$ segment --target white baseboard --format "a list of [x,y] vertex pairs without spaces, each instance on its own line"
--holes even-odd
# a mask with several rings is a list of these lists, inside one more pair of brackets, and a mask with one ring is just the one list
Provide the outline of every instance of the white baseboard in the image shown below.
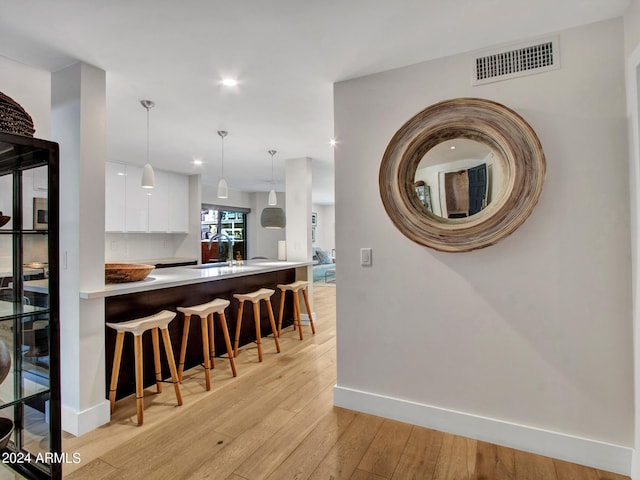
[[98,404],[88,409],[82,411],[78,411],[63,405],[61,410],[62,430],[76,436],[80,436],[105,424],[110,421],[110,404],[108,400],[104,400]]
[[[301,323],[304,325],[308,325],[310,324],[309,319],[309,315],[305,313],[302,313],[301,316]],[[314,322],[316,322],[317,318],[316,313],[314,312],[312,312],[312,317]]]
[[633,449],[626,447],[527,426],[455,411],[347,388],[336,385],[334,389],[334,405],[345,408],[454,434],[558,459],[624,475],[630,475]]

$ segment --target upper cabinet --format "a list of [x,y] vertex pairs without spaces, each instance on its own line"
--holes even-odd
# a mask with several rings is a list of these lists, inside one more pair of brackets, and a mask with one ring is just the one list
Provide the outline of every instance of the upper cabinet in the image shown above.
[[155,170],[155,187],[151,189],[145,189],[141,187],[142,167],[106,162],[105,171],[106,184],[105,189],[106,200],[105,205],[105,231],[111,232],[184,233],[188,233],[189,183],[187,176],[159,170]]
[[168,220],[170,232],[188,232],[189,230],[189,178],[183,175],[169,174],[168,183],[169,184],[170,200],[168,203]]
[[[169,216],[168,212],[169,204],[169,172],[155,170],[155,187],[152,189],[143,189],[148,199],[148,228],[149,232],[169,232]],[[172,191],[171,197],[174,196]]]
[[125,231],[130,232],[147,232],[149,224],[148,219],[148,194],[149,190],[141,188],[142,169],[141,167],[126,165],[125,194]]

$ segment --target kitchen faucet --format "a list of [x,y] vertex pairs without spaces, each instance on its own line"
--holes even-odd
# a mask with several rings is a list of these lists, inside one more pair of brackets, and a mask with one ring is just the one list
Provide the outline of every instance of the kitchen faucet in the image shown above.
[[[233,260],[233,239],[227,235],[222,233],[215,233],[209,240],[208,245],[208,249],[211,250],[212,244],[214,241],[218,241],[219,244],[225,242],[227,243],[228,249],[228,260]],[[219,248],[219,254],[221,251]]]

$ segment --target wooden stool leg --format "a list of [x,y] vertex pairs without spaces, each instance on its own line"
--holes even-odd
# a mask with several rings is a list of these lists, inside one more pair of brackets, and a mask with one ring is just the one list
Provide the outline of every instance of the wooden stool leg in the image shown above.
[[209,337],[207,325],[207,317],[203,316],[201,319],[202,343],[203,349],[203,359],[205,374],[206,390],[209,391],[211,387],[210,374],[209,346]]
[[236,368],[234,358],[232,351],[231,345],[226,319],[224,312],[218,312],[218,318],[220,323],[228,354],[233,375],[235,378],[237,375]]
[[139,425],[143,425],[143,410],[144,406],[143,401],[143,368],[142,345],[142,339],[141,335],[134,335],[134,347],[135,369],[136,397],[137,419]]
[[178,371],[178,377],[181,382],[182,378],[186,353],[187,343],[190,324],[190,320],[191,316],[190,314],[185,314],[181,347],[179,362]]
[[265,302],[273,334],[276,347],[278,353],[280,353],[279,336],[276,328],[274,316],[270,299],[265,299]]
[[294,291],[292,292],[294,299],[293,297],[294,305],[294,325],[298,324],[299,338],[301,340],[303,340],[303,335],[301,321],[301,316],[299,298],[298,292]]
[[209,354],[211,369],[215,368],[214,358],[215,356],[215,349],[213,317],[213,312],[207,316],[209,339]]
[[262,354],[261,337],[260,314],[259,302],[255,302],[253,305],[254,319],[255,323],[256,335],[256,341],[258,349],[258,354],[259,362],[262,362]]
[[159,343],[158,328],[151,329],[154,360],[155,373],[157,393],[162,393],[162,378],[160,358]]
[[244,301],[239,301],[239,307],[237,317],[236,328],[235,339],[234,350],[233,354],[236,358],[238,354],[239,339],[242,320],[243,314]]
[[311,308],[309,302],[307,289],[305,287],[302,291],[305,304],[307,311],[312,332],[315,336],[315,328],[312,316],[312,313]]
[[110,408],[110,412],[113,413],[115,409],[115,400],[118,380],[122,354],[124,337],[124,332],[118,331],[116,335],[116,339],[114,356],[114,360],[112,370],[110,389],[109,394]]
[[297,295],[295,291],[293,290],[291,291],[292,297],[292,301],[294,304],[294,308],[293,327],[294,332],[298,327],[297,328],[296,315],[296,310],[295,306],[296,302],[296,297]]
[[281,334],[282,322],[283,318],[285,299],[286,294],[286,290],[282,290],[281,292],[280,299],[279,311],[278,320],[278,338]]
[[168,362],[171,373],[178,405],[182,405],[183,401],[182,400],[180,385],[177,373],[174,356],[169,335],[167,328],[161,329],[162,333],[163,341]]

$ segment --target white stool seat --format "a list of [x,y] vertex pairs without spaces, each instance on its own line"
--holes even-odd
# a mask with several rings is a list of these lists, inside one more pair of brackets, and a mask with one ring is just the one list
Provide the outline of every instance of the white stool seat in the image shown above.
[[185,314],[201,316],[207,316],[213,313],[223,313],[226,308],[230,305],[230,301],[223,299],[214,299],[216,300],[202,304],[194,306],[186,307],[177,307],[177,310]]
[[271,289],[262,288],[256,291],[244,294],[233,294],[234,297],[242,302],[249,301],[255,304],[262,300],[267,300],[276,292]]
[[176,313],[166,310],[164,310],[156,314],[150,316],[132,320],[118,323],[106,323],[107,326],[119,332],[129,332],[136,336],[142,335],[144,332],[153,328],[158,328],[162,329],[167,328],[168,324],[175,317]]
[[279,284],[276,286],[283,291],[292,291],[297,292],[304,288],[308,288],[308,281],[305,281],[301,280],[288,284]]
[[215,299],[207,303],[186,307],[177,307],[177,310],[184,314],[184,322],[181,348],[178,369],[178,375],[179,381],[182,381],[191,316],[194,315],[200,317],[201,321],[202,342],[203,352],[203,362],[205,370],[205,382],[207,391],[211,390],[210,369],[214,368],[215,346],[213,317],[216,313],[220,323],[228,354],[233,377],[237,376],[235,364],[225,314],[225,309],[230,305],[230,301],[223,299]]

